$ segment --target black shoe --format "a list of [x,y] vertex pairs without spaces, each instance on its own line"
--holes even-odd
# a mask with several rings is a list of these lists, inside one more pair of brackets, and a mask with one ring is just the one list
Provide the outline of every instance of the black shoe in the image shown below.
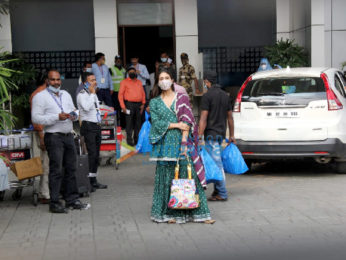
[[79,200],[77,200],[72,203],[67,204],[67,208],[72,209],[77,209],[81,210],[88,209],[90,206],[91,205],[87,203],[83,203]]
[[96,191],[96,187],[95,189],[91,184],[90,192],[92,193]]
[[64,214],[68,213],[68,209],[62,206],[61,204],[57,203],[54,203],[50,204],[50,205],[49,209],[51,213],[66,213]]
[[108,187],[108,186],[97,182],[95,183],[93,183],[92,186],[93,188],[98,189],[107,189]]

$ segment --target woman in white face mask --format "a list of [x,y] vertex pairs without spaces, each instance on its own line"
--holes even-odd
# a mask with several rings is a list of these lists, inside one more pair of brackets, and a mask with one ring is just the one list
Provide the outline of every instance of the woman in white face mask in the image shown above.
[[[197,129],[189,102],[189,98],[186,94],[176,93],[174,90],[173,79],[169,71],[165,70],[159,73],[158,78],[158,84],[154,87],[152,98],[149,105],[152,125],[149,138],[153,146],[150,160],[157,162],[153,201],[151,213],[151,219],[156,222],[183,223],[190,221],[211,224],[215,222],[211,219],[203,187],[206,186],[204,170],[194,147],[194,137],[198,136]],[[196,194],[199,194],[199,202],[191,201],[187,199],[179,201],[170,195],[170,186],[175,174],[175,168],[179,161],[179,179],[186,179],[191,168],[191,176],[195,183]],[[190,205],[189,209],[178,209],[181,203],[186,203],[186,205]],[[194,164],[199,161],[199,164]]]

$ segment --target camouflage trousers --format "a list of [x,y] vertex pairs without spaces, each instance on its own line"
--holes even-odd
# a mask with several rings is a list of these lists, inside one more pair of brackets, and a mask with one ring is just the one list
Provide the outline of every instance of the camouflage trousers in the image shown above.
[[191,107],[193,110],[193,90],[192,86],[186,86],[185,84],[184,88],[186,89],[187,94],[188,94]]

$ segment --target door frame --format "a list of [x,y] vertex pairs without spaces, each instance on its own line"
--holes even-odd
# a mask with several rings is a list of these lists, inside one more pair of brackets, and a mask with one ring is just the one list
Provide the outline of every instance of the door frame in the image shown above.
[[[126,28],[133,27],[153,27],[168,26],[172,26],[172,30],[173,34],[172,36],[173,40],[173,59],[176,63],[177,62],[176,58],[176,41],[175,20],[175,4],[174,0],[170,0],[165,2],[171,2],[172,6],[172,24],[154,24],[142,25],[144,24],[138,25],[119,25],[119,17],[117,13],[117,22],[118,36],[117,34],[118,42],[118,48],[119,52],[120,50],[121,43],[123,47],[122,53],[123,65],[126,66],[126,37],[126,31],[125,33]],[[119,33],[121,29],[122,37],[122,42],[120,43]],[[116,2],[117,6],[116,10],[119,10],[118,5],[119,5],[119,1]],[[139,0],[139,2],[148,2],[148,0],[142,0],[144,1]]]

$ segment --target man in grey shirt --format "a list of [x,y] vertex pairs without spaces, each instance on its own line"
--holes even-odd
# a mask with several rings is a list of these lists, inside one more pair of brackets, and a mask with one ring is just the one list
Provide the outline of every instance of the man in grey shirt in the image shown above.
[[[77,188],[75,172],[76,172],[76,151],[73,136],[71,132],[73,127],[71,122],[78,119],[78,115],[70,94],[64,90],[60,90],[61,84],[60,73],[56,70],[51,70],[48,72],[47,89],[34,96],[32,103],[32,122],[38,124],[45,125],[45,131],[44,142],[48,152],[49,160],[49,179],[50,201],[50,211],[53,213],[68,213],[68,208],[75,209],[84,209],[88,207],[88,204],[85,204],[78,200],[79,197]],[[63,188],[63,197],[66,203],[64,207],[59,201],[60,189]],[[62,170],[63,166],[65,170],[64,174]]]

